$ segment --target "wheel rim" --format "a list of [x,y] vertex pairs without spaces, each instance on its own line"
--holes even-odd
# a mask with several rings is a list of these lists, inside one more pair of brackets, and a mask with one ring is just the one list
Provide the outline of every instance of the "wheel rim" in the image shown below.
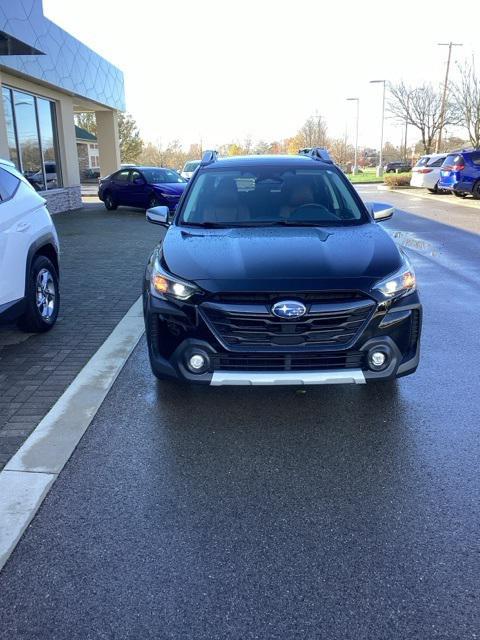
[[110,196],[107,196],[106,201],[106,203],[107,207],[111,207],[112,205],[112,201]]
[[55,310],[56,294],[55,285],[52,274],[46,269],[41,269],[37,275],[36,284],[36,303],[38,311],[43,320],[47,321],[51,320]]

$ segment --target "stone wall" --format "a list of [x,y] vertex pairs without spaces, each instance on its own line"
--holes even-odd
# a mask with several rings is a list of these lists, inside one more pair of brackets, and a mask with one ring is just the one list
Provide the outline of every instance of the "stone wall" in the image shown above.
[[67,187],[56,189],[41,193],[42,197],[44,197],[47,202],[47,206],[50,213],[53,214],[81,208],[82,207],[81,190],[80,186],[76,186],[72,187]]

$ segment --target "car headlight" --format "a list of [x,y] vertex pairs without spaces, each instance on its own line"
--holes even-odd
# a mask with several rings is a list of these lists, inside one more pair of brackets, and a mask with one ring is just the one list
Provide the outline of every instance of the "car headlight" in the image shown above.
[[161,192],[160,191],[160,195],[165,198],[168,199],[176,199],[179,197],[178,194],[165,193]]
[[415,291],[416,287],[416,278],[414,270],[406,255],[403,255],[404,263],[400,269],[386,278],[382,280],[375,285],[374,290],[380,291],[385,297],[389,299],[406,295]]
[[159,264],[158,258],[156,258],[153,265],[150,280],[153,294],[164,296],[171,296],[180,300],[186,300],[199,291],[195,285],[181,280],[165,272]]

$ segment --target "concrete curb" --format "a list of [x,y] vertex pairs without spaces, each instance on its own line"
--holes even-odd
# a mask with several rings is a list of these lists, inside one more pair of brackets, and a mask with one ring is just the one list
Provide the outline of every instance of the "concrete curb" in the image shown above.
[[50,489],[87,429],[128,358],[143,334],[142,301],[141,296],[134,304],[109,336],[25,442],[0,473],[0,570],[8,559]]

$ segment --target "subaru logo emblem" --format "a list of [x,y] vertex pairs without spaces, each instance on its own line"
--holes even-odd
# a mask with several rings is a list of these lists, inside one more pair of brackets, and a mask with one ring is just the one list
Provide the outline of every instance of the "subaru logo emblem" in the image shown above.
[[293,319],[301,317],[305,314],[307,310],[304,304],[300,302],[288,300],[286,301],[281,301],[274,304],[271,309],[272,313],[276,316],[280,318],[289,319]]

